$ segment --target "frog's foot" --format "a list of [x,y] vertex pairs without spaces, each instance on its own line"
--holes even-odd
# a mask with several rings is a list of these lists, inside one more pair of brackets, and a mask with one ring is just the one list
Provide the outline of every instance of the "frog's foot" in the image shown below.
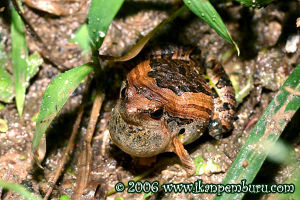
[[194,162],[186,150],[185,150],[183,145],[179,139],[175,137],[173,140],[172,145],[173,143],[173,152],[175,152],[177,154],[181,161],[184,166],[184,168],[186,171],[188,176],[191,176],[196,173],[195,172],[196,168]]

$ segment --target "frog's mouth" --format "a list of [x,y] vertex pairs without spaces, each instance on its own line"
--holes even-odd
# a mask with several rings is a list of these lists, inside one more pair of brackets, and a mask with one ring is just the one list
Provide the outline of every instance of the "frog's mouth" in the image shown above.
[[140,157],[151,157],[156,155],[165,151],[170,141],[170,134],[166,134],[162,133],[161,129],[157,128],[153,129],[146,128],[143,126],[129,124],[124,120],[119,111],[120,110],[115,108],[112,113],[109,123],[109,129],[111,137],[114,143],[121,149],[125,152],[133,156]]

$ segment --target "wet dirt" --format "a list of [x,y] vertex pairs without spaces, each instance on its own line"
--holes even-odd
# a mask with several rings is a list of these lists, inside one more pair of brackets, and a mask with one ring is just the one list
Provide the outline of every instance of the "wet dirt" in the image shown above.
[[[285,49],[288,36],[297,34],[296,21],[300,8],[299,2],[291,1],[287,3],[276,2],[265,8],[255,10],[246,8],[237,3],[228,2],[218,6],[218,10],[231,34],[238,44],[242,55],[238,57],[232,46],[221,38],[206,24],[191,13],[187,12],[163,28],[161,32],[152,38],[147,48],[169,43],[195,47],[201,50],[201,56],[215,55],[223,64],[228,75],[237,77],[236,81],[241,88],[245,87],[250,77],[254,79],[248,96],[237,105],[237,115],[233,130],[225,135],[223,139],[217,141],[206,134],[198,140],[186,147],[193,158],[202,158],[205,164],[212,163],[216,168],[207,170],[200,174],[187,178],[178,158],[173,153],[165,153],[157,156],[155,167],[141,168],[133,164],[131,157],[116,147],[111,141],[107,128],[110,112],[118,96],[120,84],[130,66],[121,64],[111,70],[108,76],[106,87],[107,98],[104,102],[98,121],[92,144],[93,154],[92,170],[89,179],[89,183],[81,199],[102,199],[119,182],[125,182],[151,169],[153,170],[149,175],[142,179],[152,182],[156,180],[162,183],[192,183],[199,179],[206,183],[221,183],[228,170],[253,127],[281,85],[299,61],[300,47],[293,53],[287,53]],[[61,159],[69,138],[78,108],[82,100],[83,89],[82,85],[72,94],[61,112],[51,125],[48,131],[47,142],[47,153],[43,164],[44,170],[39,170],[31,157],[31,143],[35,128],[35,117],[39,110],[43,94],[47,86],[57,75],[70,68],[86,63],[88,59],[81,54],[80,48],[69,40],[78,28],[87,21],[87,17],[90,1],[82,5],[75,1],[70,1],[63,8],[68,11],[75,10],[71,15],[61,16],[55,16],[24,5],[25,16],[42,39],[48,45],[46,50],[59,65],[55,66],[46,60],[37,75],[32,79],[27,90],[23,118],[19,117],[14,103],[8,104],[0,112],[0,118],[5,120],[8,125],[8,131],[0,134],[0,174],[2,179],[22,184],[36,194],[42,196],[47,192],[47,181],[54,173]],[[108,33],[100,50],[100,54],[118,56],[122,55],[132,47],[136,42],[150,31],[171,13],[173,7],[177,7],[180,2],[175,0],[165,1],[145,1],[131,0],[126,1],[110,27]],[[72,154],[64,171],[55,187],[50,199],[57,199],[64,194],[72,196],[75,186],[77,174],[80,167],[77,162],[87,125],[92,103],[92,97],[86,105],[86,109],[76,142],[72,150]],[[255,182],[282,183],[289,177],[291,172],[297,165],[280,165],[268,161],[264,165]],[[300,154],[300,126],[293,121],[299,121],[299,111],[283,134],[283,138],[294,150],[293,160],[299,160]],[[165,193],[161,191],[146,198],[148,199],[213,199],[213,194],[173,193]],[[11,48],[8,10],[6,6],[4,12],[0,13],[0,35],[5,44],[7,53]],[[127,199],[143,199],[144,193],[139,194],[123,192],[110,195],[106,199],[113,199],[120,197]],[[30,52],[40,50],[34,39],[27,33],[27,41]],[[0,196],[6,199],[23,199],[20,196],[6,192],[0,191]],[[254,199],[268,199],[272,195],[258,195]],[[8,71],[11,71],[11,63],[8,63]],[[1,2],[1,7],[9,4]],[[224,54],[232,52],[224,59]],[[264,173],[272,169],[272,174]],[[246,195],[245,199],[251,198]]]

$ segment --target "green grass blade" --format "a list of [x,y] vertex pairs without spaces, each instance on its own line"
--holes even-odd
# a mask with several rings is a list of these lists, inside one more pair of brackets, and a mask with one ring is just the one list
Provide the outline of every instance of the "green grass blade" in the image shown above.
[[197,16],[203,20],[212,28],[224,39],[235,47],[238,53],[238,56],[240,51],[237,45],[232,38],[230,34],[222,20],[222,19],[214,8],[209,1],[210,0],[184,0],[184,2],[190,10],[196,14]]
[[[270,151],[271,151],[283,130],[292,117],[299,108],[300,106],[300,97],[287,91],[291,89],[293,90],[300,91],[300,63],[294,70],[280,89],[252,130],[246,141],[228,172],[222,184],[236,184],[240,183],[242,179],[246,179],[248,185],[252,182]],[[234,194],[229,194],[223,193],[222,196],[215,196],[214,200],[241,199],[244,195],[244,193]],[[248,163],[247,167],[243,167],[244,162]]]
[[244,5],[244,6],[256,8],[260,8],[264,6],[265,6],[275,0],[236,0],[240,2]]
[[92,44],[93,52],[98,49],[99,49],[102,44],[107,31],[110,24],[117,13],[124,1],[125,0],[92,0],[88,16],[88,29],[90,40]]
[[92,65],[87,64],[79,66],[63,73],[57,76],[50,84],[47,88],[44,94],[39,114],[37,120],[36,124],[36,128],[33,139],[32,145],[32,149],[34,156],[36,160],[40,161],[44,158],[45,150],[45,141],[44,139],[46,130],[54,118],[62,108],[65,103],[70,95],[93,69]]
[[33,194],[28,191],[22,186],[18,184],[12,183],[7,182],[0,179],[0,187],[1,187],[8,190],[16,192],[23,196],[25,199],[30,200],[42,200],[41,198]]
[[74,35],[75,36],[70,39],[70,42],[73,42],[79,45],[83,52],[83,54],[87,56],[91,50],[89,38],[88,32],[88,28],[87,24],[83,24],[76,32]]
[[26,78],[26,70],[27,66],[26,59],[28,56],[28,51],[25,38],[24,26],[20,16],[19,16],[17,12],[14,8],[15,7],[11,6],[12,16],[11,28],[12,48],[12,58],[13,68],[14,80],[15,96],[17,108],[19,115],[22,116],[25,98],[25,92],[26,88],[25,84]]
[[11,49],[12,57],[13,68],[14,82],[15,96],[17,108],[20,117],[22,116],[25,98],[26,87],[29,85],[29,81],[38,71],[38,66],[42,64],[43,61],[38,53],[34,53],[32,56],[28,57],[28,50],[26,42],[24,27],[22,20],[13,6],[11,6],[12,14],[11,32],[12,44],[12,51]]

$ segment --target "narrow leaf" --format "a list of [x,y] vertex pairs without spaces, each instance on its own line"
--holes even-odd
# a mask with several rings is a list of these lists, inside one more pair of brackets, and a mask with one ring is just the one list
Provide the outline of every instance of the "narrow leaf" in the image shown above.
[[89,38],[88,32],[88,28],[87,24],[83,24],[76,32],[74,35],[70,40],[70,42],[73,42],[79,45],[79,46],[82,50],[84,55],[88,55],[91,50]]
[[65,103],[70,95],[93,69],[93,67],[89,64],[84,64],[86,65],[79,66],[57,76],[50,84],[47,88],[44,94],[39,114],[37,120],[36,124],[36,128],[33,139],[32,145],[32,149],[34,156],[36,160],[40,161],[44,158],[45,152],[45,133],[48,127],[54,118],[62,108]]
[[[291,119],[300,106],[300,98],[297,94],[300,90],[300,63],[290,75],[271,102],[252,130],[246,141],[228,172],[222,184],[240,184],[242,179],[246,179],[248,185],[252,182],[262,165],[268,154],[274,147],[274,145],[287,124]],[[223,193],[222,196],[215,196],[214,200],[235,199],[242,199],[245,193],[237,193],[231,194],[227,193]],[[247,166],[242,165],[247,161]]]
[[12,44],[12,58],[13,68],[14,80],[15,96],[17,108],[18,112],[20,116],[22,115],[25,97],[25,93],[26,87],[25,83],[26,79],[26,72],[27,66],[26,59],[28,56],[28,51],[25,38],[24,26],[20,16],[19,16],[17,12],[14,8],[15,7],[11,6],[12,14],[11,32]]
[[7,182],[0,179],[0,187],[2,187],[2,188],[16,192],[23,196],[25,199],[30,200],[43,200],[40,197],[36,196],[28,191],[22,186],[18,184],[12,183]]
[[89,33],[90,41],[92,44],[93,51],[99,49],[102,44],[102,43],[107,32],[108,28],[124,1],[125,0],[92,0],[88,16],[88,29]]
[[244,5],[244,6],[256,8],[260,8],[264,6],[265,6],[275,0],[236,0],[240,2]]
[[200,18],[203,20],[212,28],[224,39],[235,47],[239,56],[240,51],[237,45],[233,40],[230,34],[218,13],[214,8],[209,1],[210,0],[184,0],[184,2],[190,10]]

